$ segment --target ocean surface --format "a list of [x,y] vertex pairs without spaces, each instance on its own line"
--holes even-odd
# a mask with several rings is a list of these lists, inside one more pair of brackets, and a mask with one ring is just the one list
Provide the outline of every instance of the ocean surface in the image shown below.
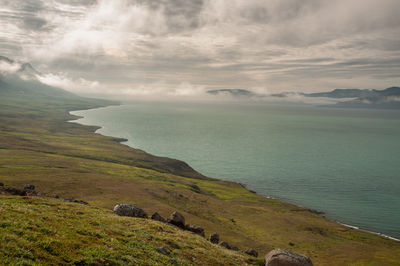
[[125,144],[159,156],[165,156],[185,161],[198,171],[207,176],[243,183],[259,194],[272,197],[324,212],[328,218],[366,230],[382,233],[400,239],[400,110],[342,109],[303,105],[280,105],[264,103],[170,103],[135,102],[125,105],[73,112],[71,113],[85,117],[76,121],[82,124],[103,126],[96,132],[106,135],[121,137],[128,139]]

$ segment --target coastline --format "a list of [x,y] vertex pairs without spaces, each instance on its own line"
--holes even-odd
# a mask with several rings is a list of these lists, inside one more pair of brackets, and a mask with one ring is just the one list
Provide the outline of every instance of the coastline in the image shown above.
[[[237,184],[241,186],[245,189],[252,193],[255,193],[260,196],[269,199],[273,199],[282,202],[291,204],[297,207],[302,208],[303,211],[307,211],[314,214],[321,216],[330,221],[352,229],[373,234],[388,239],[398,242],[400,242],[400,239],[381,233],[365,229],[359,227],[354,225],[350,225],[337,220],[328,218],[323,215],[325,214],[323,211],[311,209],[289,201],[284,200],[274,197],[260,194],[253,190],[247,188],[245,184],[229,180],[224,180],[216,178],[209,178],[219,181],[226,181]],[[115,139],[115,141],[128,147],[133,149],[137,149],[125,143],[128,142],[128,139],[116,136],[112,136],[104,134],[97,132],[105,127],[101,125],[95,125],[83,124],[78,121],[84,118],[84,116],[73,114],[73,112],[77,112],[90,110],[94,110],[102,108],[107,108],[113,106],[121,106],[124,104],[114,104],[110,105],[91,108],[76,110],[72,110],[67,113],[78,118],[76,119],[66,121],[72,123],[76,123],[80,125],[93,127],[94,129],[93,133],[108,137],[111,137]],[[150,154],[150,155],[157,156],[157,155]],[[147,153],[146,151],[143,152]]]

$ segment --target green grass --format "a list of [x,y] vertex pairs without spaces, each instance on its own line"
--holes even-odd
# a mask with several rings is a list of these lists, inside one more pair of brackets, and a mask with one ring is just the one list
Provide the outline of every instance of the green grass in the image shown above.
[[[209,242],[201,237],[155,221],[136,218],[120,217],[105,209],[64,202],[60,200],[45,198],[30,198],[0,197],[0,210],[2,214],[0,224],[0,238],[2,242],[0,246],[0,258],[2,258],[2,264],[23,265],[55,264],[66,265],[74,264],[121,265],[170,265],[173,259],[181,265],[212,265],[247,264],[261,264],[263,260],[256,260],[242,253],[230,251]],[[156,251],[160,247],[165,247],[171,251],[171,255],[163,255]]]
[[[128,220],[131,226],[142,226],[142,230],[155,224],[150,221],[114,217],[110,212],[114,205],[120,203],[132,203],[144,208],[150,215],[156,211],[165,217],[177,209],[185,216],[188,223],[203,226],[207,235],[217,231],[222,239],[242,249],[255,248],[262,256],[274,248],[281,248],[308,255],[316,265],[367,265],[400,265],[400,243],[379,236],[345,227],[296,206],[254,194],[235,183],[206,178],[183,163],[176,160],[154,156],[118,143],[115,138],[102,136],[92,132],[97,128],[65,122],[74,118],[68,114],[69,110],[92,108],[109,104],[108,102],[83,99],[26,98],[22,97],[0,97],[0,183],[21,188],[27,183],[34,184],[39,192],[47,196],[57,194],[64,198],[71,197],[89,202],[93,207],[76,206],[52,200],[0,198],[0,203],[5,204],[0,213],[0,227],[2,234],[0,261],[11,261],[17,258],[28,260],[37,259],[61,261],[93,258],[114,259],[118,255],[132,261],[150,259],[154,254],[151,248],[140,252],[135,249],[140,243],[133,242],[128,245],[119,244],[120,248],[107,251],[99,244],[89,244],[96,227],[89,226],[87,235],[72,231],[74,226],[58,230],[57,225],[70,217],[68,213],[42,221],[47,226],[37,227],[36,211],[25,213],[24,209],[32,210],[32,204],[37,204],[44,215],[46,207],[53,214],[66,208],[77,215],[73,217],[76,226],[97,220],[100,228],[116,221],[123,223]],[[110,238],[117,239],[115,232],[103,228],[104,237],[95,241],[112,246]],[[35,232],[31,232],[20,223],[35,223]],[[32,252],[31,245],[48,251],[41,253]],[[53,242],[44,235],[61,237],[58,242]],[[207,249],[203,249],[204,256],[214,257]],[[170,240],[179,243],[177,235],[172,234]],[[61,239],[70,245],[60,247]],[[56,253],[66,250],[64,255]],[[240,260],[232,264],[242,264]],[[92,220],[85,213],[90,213]],[[127,251],[129,245],[133,250]],[[236,253],[231,256],[242,256]],[[29,239],[21,238],[26,235]]]

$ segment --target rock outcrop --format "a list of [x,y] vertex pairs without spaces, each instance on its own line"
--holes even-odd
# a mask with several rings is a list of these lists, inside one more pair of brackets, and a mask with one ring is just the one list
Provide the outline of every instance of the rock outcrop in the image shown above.
[[161,254],[166,255],[166,256],[170,254],[170,252],[167,248],[163,247],[159,247],[161,248],[157,248],[157,252],[159,252]]
[[146,218],[148,217],[146,212],[140,208],[133,205],[125,204],[119,204],[114,207],[114,213],[115,213],[120,216],[125,216],[142,218]]
[[231,246],[227,243],[228,242],[222,241],[218,244],[221,246],[225,248],[230,250],[231,248]]
[[86,205],[88,205],[90,204],[82,200],[73,200],[74,204],[75,203]]
[[249,255],[254,257],[258,257],[258,252],[256,250],[252,249],[248,249],[243,252]]
[[27,195],[26,191],[11,187],[0,186],[0,193],[11,195],[25,196]]
[[185,229],[185,220],[184,216],[179,213],[179,212],[176,211],[172,213],[168,219],[167,222],[183,229]]
[[165,223],[166,223],[166,221],[161,215],[156,212],[151,216],[151,219]]
[[230,249],[235,251],[239,251],[239,248],[235,246],[231,245],[230,248]]
[[210,235],[209,240],[211,243],[218,244],[219,242],[219,235],[218,233],[214,233]]
[[307,256],[294,253],[289,251],[277,249],[275,249],[268,253],[265,257],[266,266],[313,266],[313,264],[309,258]]
[[202,227],[195,225],[188,225],[190,224],[186,225],[186,230],[190,231],[203,237],[205,237],[204,227],[203,229]]
[[28,184],[24,186],[24,191],[34,191],[35,190],[35,186],[31,184]]

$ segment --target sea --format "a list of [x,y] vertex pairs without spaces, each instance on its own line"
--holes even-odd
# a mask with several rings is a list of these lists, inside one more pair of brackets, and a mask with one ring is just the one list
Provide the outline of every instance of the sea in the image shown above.
[[344,224],[400,239],[400,110],[359,109],[327,107],[301,104],[279,104],[260,102],[201,102],[156,102],[142,101],[96,109],[76,111],[70,113],[84,117],[75,121],[85,125],[93,125],[102,126],[96,133],[129,139],[124,144],[140,149],[155,155],[178,159],[186,162],[196,170],[206,176],[243,183],[250,189],[261,195],[274,198],[324,212],[326,217]]

